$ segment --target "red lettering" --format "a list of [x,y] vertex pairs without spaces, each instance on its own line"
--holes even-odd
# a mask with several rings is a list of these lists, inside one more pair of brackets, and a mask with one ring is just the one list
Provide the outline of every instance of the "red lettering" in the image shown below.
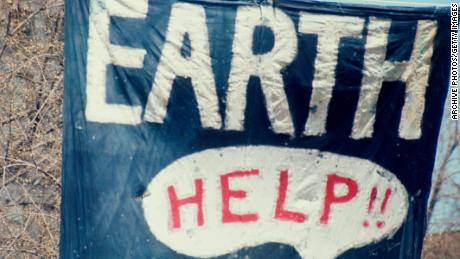
[[204,220],[202,204],[203,198],[203,183],[202,179],[195,179],[195,187],[196,191],[195,195],[182,199],[178,198],[174,187],[170,185],[167,189],[170,201],[171,208],[172,222],[172,228],[180,228],[181,226],[180,207],[184,205],[191,204],[197,204],[197,220],[198,226],[202,226],[204,224]]
[[[328,224],[331,206],[334,203],[345,203],[353,199],[356,195],[358,191],[358,186],[356,182],[350,178],[342,177],[335,174],[330,174],[327,179],[325,195],[324,200],[324,206],[320,220],[320,224]],[[348,187],[348,192],[344,195],[340,196],[336,196],[334,189],[337,184],[344,184]]]
[[276,219],[292,221],[301,223],[305,221],[305,214],[298,212],[289,211],[285,209],[284,208],[284,204],[285,204],[288,186],[288,171],[283,169],[280,173],[279,182],[280,183],[278,191],[278,196],[276,204],[275,217]]
[[227,174],[221,176],[220,178],[222,194],[222,223],[241,222],[252,222],[258,220],[258,214],[254,213],[242,214],[235,214],[230,211],[230,199],[235,198],[242,199],[246,197],[246,192],[241,190],[230,190],[229,185],[229,178],[234,177],[244,177],[254,175],[258,175],[260,170],[254,169],[253,170],[241,171],[234,171]]

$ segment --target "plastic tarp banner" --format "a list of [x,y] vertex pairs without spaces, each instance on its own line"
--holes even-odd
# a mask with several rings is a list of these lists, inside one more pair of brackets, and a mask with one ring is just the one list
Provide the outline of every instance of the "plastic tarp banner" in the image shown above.
[[66,0],[65,66],[65,88],[61,246],[61,258],[419,258],[426,226],[426,209],[443,107],[448,88],[450,23],[448,8],[388,7],[338,4],[296,0],[254,1],[89,0]]

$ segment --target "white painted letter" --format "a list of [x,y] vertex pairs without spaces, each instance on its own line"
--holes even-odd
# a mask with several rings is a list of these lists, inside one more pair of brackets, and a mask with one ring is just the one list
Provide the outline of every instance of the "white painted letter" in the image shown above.
[[145,19],[148,8],[148,4],[147,0],[134,1],[124,0],[92,0],[90,8],[88,44],[86,100],[87,100],[85,112],[87,120],[102,123],[139,124],[141,120],[142,107],[117,104],[108,104],[106,101],[107,96],[106,92],[106,82],[107,66],[111,64],[129,68],[142,68],[144,57],[146,53],[145,49],[132,48],[111,44],[109,35],[110,21],[110,16],[117,16],[133,18]]
[[[208,35],[205,12],[202,6],[184,3],[173,4],[166,38],[151,91],[149,95],[144,117],[146,121],[158,123],[163,123],[167,111],[167,107],[174,79],[178,76],[188,77],[192,79],[193,88],[198,105],[202,127],[220,129],[221,127],[221,119],[218,108],[218,101],[215,82],[211,64]],[[186,34],[190,39],[191,53],[190,57],[186,57],[182,56],[181,51]]]
[[422,119],[425,107],[425,95],[428,84],[429,74],[431,66],[431,59],[433,52],[433,41],[436,35],[437,25],[436,21],[422,20],[418,21],[417,30],[411,56],[409,61],[393,62],[385,60],[388,40],[388,35],[391,24],[391,20],[384,20],[371,17],[368,28],[368,34],[366,42],[366,52],[364,60],[364,67],[362,85],[356,114],[353,127],[352,138],[359,139],[372,136],[375,121],[376,109],[378,98],[383,82],[390,81],[402,81],[406,83],[405,98],[405,102],[403,107],[399,129],[399,137],[406,139],[418,139],[421,135],[421,127]]
[[[226,116],[225,129],[243,131],[244,123],[244,111],[246,107],[246,95],[248,82],[251,75],[258,76],[261,82],[261,86],[264,96],[270,121],[274,132],[286,134],[294,134],[294,129],[284,87],[283,79],[281,74],[281,70],[291,63],[297,52],[297,39],[294,25],[290,18],[281,10],[268,6],[261,6],[255,7],[240,7],[237,12],[235,27],[235,34],[233,44],[233,52],[231,70],[228,83]],[[258,26],[265,26],[271,29],[274,35],[274,45],[271,51],[258,55],[254,54],[252,49],[254,29]]]
[[314,78],[312,84],[312,92],[310,104],[310,109],[307,123],[305,127],[304,135],[323,135],[326,131],[326,123],[329,104],[332,96],[332,92],[336,82],[336,68],[338,60],[339,43],[342,38],[347,37],[361,38],[364,26],[364,19],[356,17],[348,17],[346,16],[300,13],[299,32],[309,34],[318,34],[317,45],[317,54],[315,62],[315,69]]

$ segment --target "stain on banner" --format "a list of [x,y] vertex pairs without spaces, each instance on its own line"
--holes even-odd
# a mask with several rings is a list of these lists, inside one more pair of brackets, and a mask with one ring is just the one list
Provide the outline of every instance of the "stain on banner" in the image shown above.
[[61,241],[61,258],[419,258],[426,226],[426,209],[442,112],[447,92],[449,67],[449,10],[445,8],[384,7],[291,0],[266,1],[218,0],[173,1],[169,0],[66,0],[64,144]]

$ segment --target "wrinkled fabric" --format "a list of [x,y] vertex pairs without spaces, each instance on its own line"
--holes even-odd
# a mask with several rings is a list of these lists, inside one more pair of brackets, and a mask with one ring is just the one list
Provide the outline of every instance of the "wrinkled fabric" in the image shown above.
[[[257,1],[203,0],[178,1],[168,0],[132,1],[124,0],[67,0],[65,19],[65,93],[60,258],[71,258],[321,258],[325,255],[338,258],[420,258],[426,226],[426,212],[437,141],[448,86],[450,25],[449,10],[445,8],[367,6],[298,0]],[[388,195],[388,216],[400,206],[406,214],[401,224],[379,237],[372,237],[340,249],[337,243],[386,229],[384,224],[373,222],[382,209],[384,190],[379,188],[374,204],[370,205],[378,175],[401,184],[402,188]],[[174,213],[171,190],[181,199],[196,194],[196,179],[203,180],[204,217],[200,227],[197,203]],[[243,223],[241,217],[230,223],[220,219],[225,203],[224,179],[230,180],[230,210],[238,214],[258,212],[260,217]],[[260,175],[246,171],[247,178],[218,178],[234,165],[234,170],[254,170],[252,152],[261,160]],[[317,205],[309,205],[305,188],[298,184],[304,179],[289,166],[305,171],[305,181],[316,175],[318,180],[312,180],[318,191],[313,196]],[[200,239],[199,232],[211,230],[219,232],[242,230],[238,236],[224,235],[210,239]],[[342,232],[336,225],[356,221],[355,232]],[[152,226],[164,214],[164,235]],[[273,198],[256,198],[257,191],[250,191],[259,185],[260,192],[273,193]],[[328,180],[343,179],[340,186],[327,190]],[[327,192],[335,198],[325,219]],[[278,204],[284,204],[284,210],[301,214],[274,214]],[[338,170],[316,173],[316,169],[335,165]],[[302,233],[311,233],[311,239],[292,233],[308,225]],[[355,193],[350,192],[353,185],[347,179],[354,179],[359,185]],[[268,214],[257,210],[259,205],[272,209]],[[150,206],[158,199],[164,199],[166,205]],[[331,239],[322,237],[313,230],[331,234]],[[271,235],[280,226],[289,226],[284,230]],[[314,245],[315,235],[325,243]],[[396,203],[397,191],[405,198]],[[356,206],[357,210],[341,210],[347,206]],[[178,212],[182,219],[173,218]],[[197,153],[196,164],[191,162]],[[190,188],[182,193],[179,188]]]

